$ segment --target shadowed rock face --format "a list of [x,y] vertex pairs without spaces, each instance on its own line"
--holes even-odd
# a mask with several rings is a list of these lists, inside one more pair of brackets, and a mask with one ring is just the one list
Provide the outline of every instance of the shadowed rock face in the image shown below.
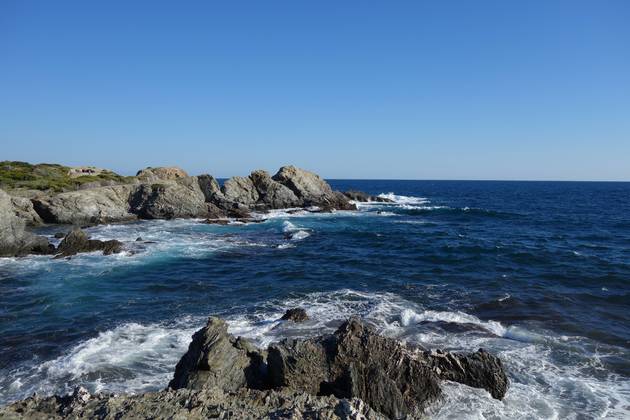
[[341,399],[359,398],[376,411],[391,418],[419,417],[430,404],[439,399],[442,393],[440,383],[444,379],[486,389],[496,398],[502,398],[507,391],[508,381],[499,358],[481,350],[473,354],[429,353],[408,347],[395,340],[380,336],[356,317],[343,324],[334,334],[305,340],[286,340],[270,345],[266,353],[256,349],[244,339],[236,339],[227,333],[227,325],[222,321],[212,317],[206,327],[196,333],[187,353],[178,364],[174,377],[169,386],[175,389],[186,388],[199,390],[217,387],[225,391],[240,389],[287,389],[320,396],[334,396]]
[[50,254],[55,248],[48,243],[46,238],[34,235],[29,232],[25,231],[25,224],[24,220],[17,216],[11,197],[1,189],[0,191],[0,256],[20,256],[30,254]]

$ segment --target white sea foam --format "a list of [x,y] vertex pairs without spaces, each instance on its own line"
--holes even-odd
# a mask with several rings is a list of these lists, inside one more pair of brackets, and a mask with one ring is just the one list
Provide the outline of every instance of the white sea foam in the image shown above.
[[174,324],[149,324],[127,323],[103,332],[92,338],[80,343],[58,358],[40,363],[33,361],[32,367],[19,369],[11,373],[2,381],[7,387],[7,392],[13,398],[28,396],[35,392],[43,394],[68,393],[75,387],[79,385],[87,386],[92,391],[136,393],[159,389],[165,386],[172,377],[175,365],[185,352],[191,339],[192,333],[204,323],[202,319],[185,318]]
[[290,237],[291,240],[302,240],[310,236],[309,229],[299,227],[289,221],[283,221],[283,231],[286,235]]
[[[557,337],[546,331],[531,331],[523,327],[505,326],[493,320],[483,320],[460,311],[440,311],[428,309],[390,293],[371,293],[346,289],[260,303],[255,311],[238,310],[234,313],[218,314],[227,319],[230,333],[247,337],[260,347],[284,337],[304,337],[333,331],[345,319],[352,315],[359,315],[383,334],[428,348],[443,348],[462,351],[473,351],[481,347],[496,354],[503,360],[510,377],[510,389],[503,401],[493,400],[486,391],[452,383],[444,383],[445,399],[432,409],[431,416],[440,419],[467,418],[479,419],[498,418],[532,419],[563,418],[626,418],[629,414],[630,382],[607,371],[602,364],[603,354],[580,351],[581,337]],[[120,392],[141,392],[163,388],[171,377],[175,364],[186,350],[192,333],[203,324],[204,318],[186,318],[174,323],[162,324],[123,324],[79,344],[54,360],[31,364],[36,367],[10,372],[2,383],[6,393],[13,398],[25,397],[35,391],[44,393],[67,392],[78,384],[86,385],[93,390]],[[311,320],[298,324],[278,320],[287,308],[306,307]],[[430,328],[433,323],[438,327],[440,322],[474,326],[457,332],[441,332],[439,328]]]
[[403,204],[418,205],[427,203],[429,201],[427,198],[401,195],[397,195],[392,192],[387,193],[382,193],[378,195],[378,197],[388,199],[392,201],[397,204]]

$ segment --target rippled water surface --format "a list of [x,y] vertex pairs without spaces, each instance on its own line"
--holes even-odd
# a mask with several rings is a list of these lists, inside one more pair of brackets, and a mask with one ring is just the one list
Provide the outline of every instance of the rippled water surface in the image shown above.
[[[472,351],[482,347],[498,354],[506,363],[512,385],[504,401],[493,400],[486,392],[455,384],[445,385],[446,397],[431,413],[435,418],[628,418],[630,414],[630,183],[364,181],[330,181],[336,189],[357,189],[394,198],[394,204],[362,204],[359,211],[323,214],[272,212],[263,224],[212,226],[194,220],[152,221],[89,228],[92,237],[125,241],[127,252],[116,256],[82,255],[66,261],[46,258],[0,259],[0,404],[33,394],[67,392],[80,383],[94,390],[135,393],[165,387],[192,335],[211,313],[228,319],[231,331],[263,345],[286,336],[306,336],[333,330],[344,318],[357,313],[372,322],[382,333],[420,346]],[[313,318],[304,325],[287,325],[277,320],[285,309],[303,305]],[[55,227],[42,230],[50,236],[60,229]]]

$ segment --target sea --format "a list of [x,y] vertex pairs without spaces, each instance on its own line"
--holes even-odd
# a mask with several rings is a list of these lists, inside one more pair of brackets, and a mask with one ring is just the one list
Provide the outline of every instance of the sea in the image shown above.
[[[502,358],[511,384],[505,399],[496,401],[485,391],[445,381],[444,398],[429,411],[432,419],[553,419],[630,418],[630,183],[454,181],[329,180],[336,190],[360,190],[391,199],[392,203],[360,203],[357,211],[339,211],[332,214],[280,211],[257,215],[265,221],[253,224],[209,225],[196,220],[160,220],[98,226],[86,229],[93,238],[123,240],[127,251],[117,255],[83,254],[67,260],[43,256],[0,259],[0,405],[37,394],[68,393],[81,384],[94,392],[135,393],[163,389],[172,377],[176,363],[185,352],[193,334],[211,314],[227,319],[231,333],[245,337],[261,347],[285,337],[307,337],[334,331],[346,318],[358,314],[382,334],[422,348],[467,352],[483,348]],[[285,310],[303,306],[312,319],[302,325],[278,320]],[[51,238],[65,227],[53,226],[38,230]]]

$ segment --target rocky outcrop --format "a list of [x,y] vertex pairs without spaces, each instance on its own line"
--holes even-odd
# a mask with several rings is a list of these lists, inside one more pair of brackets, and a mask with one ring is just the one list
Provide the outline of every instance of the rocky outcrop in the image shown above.
[[401,418],[405,416],[420,416],[429,404],[436,401],[442,395],[438,377],[428,365],[411,350],[397,341],[380,336],[357,319],[353,319],[341,326],[333,336],[306,340],[288,340],[269,346],[268,369],[273,386],[293,388],[316,394],[333,395],[340,397],[357,397],[366,402],[369,406],[391,418]]
[[485,389],[495,398],[503,398],[507,390],[507,377],[499,359],[482,350],[471,354],[456,354],[441,352],[426,352],[406,346],[398,341],[380,336],[371,328],[355,317],[347,321],[332,335],[303,340],[286,340],[270,345],[267,351],[260,351],[242,338],[236,339],[227,333],[227,324],[212,317],[206,327],[196,333],[187,353],[178,364],[174,377],[169,386],[175,389],[185,388],[198,390],[216,388],[231,392],[243,389],[283,389],[302,392],[312,395],[331,396],[342,399],[358,398],[378,412],[390,418],[421,417],[429,405],[439,399],[442,394],[440,380],[450,380]]
[[64,397],[31,397],[0,409],[0,418],[153,418],[157,419],[186,418],[200,418],[349,419],[422,418],[427,407],[441,397],[440,380],[445,379],[487,389],[496,398],[503,398],[507,389],[507,378],[499,359],[483,351],[465,355],[440,352],[425,352],[407,346],[395,340],[380,336],[371,328],[356,318],[346,321],[334,334],[305,340],[287,340],[271,345],[267,351],[261,351],[242,338],[236,338],[227,333],[227,323],[217,318],[210,318],[206,326],[194,334],[188,350],[177,365],[173,379],[166,390],[134,396],[92,395],[80,388],[72,395]]
[[41,218],[34,209],[32,201],[30,199],[23,197],[18,197],[12,196],[11,200],[14,210],[15,215],[19,218],[24,221],[26,225],[31,226],[38,226],[43,224],[43,220]]
[[15,208],[11,198],[6,192],[0,189],[0,256],[21,256],[29,254],[50,254],[55,248],[48,243],[46,238],[35,235],[25,230],[25,224],[24,220],[16,215]]
[[286,311],[284,315],[280,318],[281,320],[297,322],[303,322],[309,320],[309,318],[306,312],[303,308],[293,308]]
[[188,174],[182,169],[178,167],[174,166],[172,167],[158,167],[154,168],[150,167],[143,169],[137,172],[136,177],[142,182],[154,182],[168,180],[176,180],[188,177]]
[[173,380],[169,383],[169,387],[175,389],[185,388],[198,390],[204,388],[217,387],[225,391],[233,391],[245,387],[257,389],[264,387],[263,355],[259,351],[243,338],[235,338],[227,333],[227,324],[222,319],[211,317],[205,327],[194,334],[191,343],[187,352],[177,364]]
[[102,187],[86,190],[61,193],[50,197],[39,197],[32,200],[36,212],[46,223],[69,224],[98,224],[133,220],[138,217],[130,211],[129,197],[139,187],[135,185],[119,185],[108,187]]
[[141,184],[131,196],[129,200],[130,212],[143,219],[168,219],[179,218],[208,217],[209,213],[209,208],[205,200],[205,196],[200,187],[197,177],[182,178],[175,182],[171,181],[165,181],[160,183],[148,184]]
[[259,194],[251,179],[237,176],[238,177],[233,177],[225,181],[222,190],[224,196],[227,200],[247,206],[251,206],[257,203],[259,199]]
[[299,207],[303,205],[303,201],[298,198],[289,188],[273,180],[268,172],[262,170],[258,170],[250,173],[250,178],[259,195],[259,203],[264,207],[273,209]]
[[91,395],[85,389],[79,388],[71,395],[64,397],[44,397],[33,396],[0,409],[0,418],[10,420],[27,419],[153,419],[157,420],[188,419],[198,420],[211,418],[228,420],[235,419],[287,419],[366,420],[386,420],[383,416],[373,410],[359,399],[341,399],[331,396],[316,396],[303,392],[287,390],[260,390],[242,389],[235,392],[226,392],[218,388],[208,388],[201,390],[179,389],[128,396],[102,395]]
[[356,209],[342,193],[334,192],[328,183],[316,174],[293,166],[284,166],[274,175],[272,179],[287,187],[302,201],[302,205],[307,206],[317,206],[330,207],[343,210]]
[[80,229],[75,229],[66,235],[57,248],[55,258],[61,258],[75,255],[79,253],[101,251],[105,255],[109,255],[121,252],[123,246],[121,242],[114,240],[103,241],[90,239],[86,233]]

